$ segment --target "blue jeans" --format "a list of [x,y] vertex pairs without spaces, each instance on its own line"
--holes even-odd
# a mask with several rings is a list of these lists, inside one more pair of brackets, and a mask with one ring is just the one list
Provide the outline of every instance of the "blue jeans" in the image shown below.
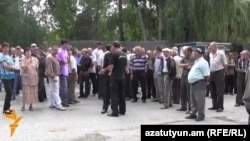
[[14,82],[13,86],[12,97],[15,97],[16,96],[18,91],[21,89],[22,85],[22,78],[20,74],[20,71],[16,71],[15,74]]
[[67,90],[68,92],[67,87],[67,76],[63,75],[60,75],[59,80],[60,78],[59,82],[60,80],[60,90],[59,94],[62,102],[62,104],[68,104],[68,97]]

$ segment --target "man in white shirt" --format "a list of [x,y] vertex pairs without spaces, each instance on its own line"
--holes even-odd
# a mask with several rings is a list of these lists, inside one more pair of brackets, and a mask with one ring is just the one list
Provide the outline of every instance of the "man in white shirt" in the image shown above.
[[78,79],[77,72],[77,63],[75,58],[74,55],[76,53],[72,48],[68,48],[69,63],[68,66],[69,74],[67,82],[68,80],[68,104],[72,104],[79,103],[76,99],[75,93],[75,89],[76,83]]
[[211,42],[209,48],[210,46],[210,51],[211,51],[209,55],[210,59],[210,64],[211,80],[210,84],[211,88],[212,106],[213,105],[209,110],[217,110],[217,112],[222,112],[224,108],[223,106],[224,98],[224,72],[226,71],[227,67],[227,59],[224,53],[218,50],[216,42]]
[[176,76],[173,83],[173,89],[172,87],[173,91],[172,90],[173,94],[173,103],[175,104],[179,104],[180,102],[180,91],[181,87],[180,86],[181,80],[182,70],[184,70],[180,67],[180,63],[182,59],[178,54],[178,48],[174,47],[173,49],[173,53],[172,55],[175,61],[176,65]]
[[92,60],[92,64],[90,70],[90,78],[92,85],[92,96],[95,96],[97,93],[98,89],[97,82],[96,69],[97,63],[97,59],[96,57],[93,53],[92,48],[88,48],[88,52],[89,56]]
[[19,91],[22,87],[22,82],[20,70],[22,61],[23,60],[25,56],[23,55],[22,55],[21,51],[21,47],[19,46],[18,45],[15,49],[15,54],[12,55],[13,60],[15,64],[15,69],[16,67],[15,73],[14,84],[12,94],[12,100],[15,100],[17,94],[18,96],[19,92]]

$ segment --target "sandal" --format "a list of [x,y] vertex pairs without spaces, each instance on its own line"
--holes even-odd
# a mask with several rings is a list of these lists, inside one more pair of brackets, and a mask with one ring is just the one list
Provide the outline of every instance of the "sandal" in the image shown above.
[[22,106],[21,111],[25,111],[25,107],[23,107]]

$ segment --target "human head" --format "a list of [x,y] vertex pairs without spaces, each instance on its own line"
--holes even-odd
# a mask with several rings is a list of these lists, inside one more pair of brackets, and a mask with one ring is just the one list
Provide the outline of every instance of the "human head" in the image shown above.
[[249,59],[249,51],[247,50],[243,50],[241,53],[242,60],[243,59]]
[[203,51],[199,48],[197,48],[194,53],[194,57],[196,60],[203,56]]
[[18,56],[22,54],[21,49],[23,49],[19,46],[17,46],[15,50],[15,54]]
[[156,55],[160,55],[162,52],[162,48],[159,46],[158,45],[155,49],[155,53]]
[[8,54],[9,52],[9,43],[5,42],[3,42],[2,45],[2,53],[4,54]]
[[51,50],[51,54],[54,56],[56,56],[58,52],[58,48],[60,48],[56,45],[54,45]]
[[89,50],[84,48],[84,49],[81,50],[81,53],[83,57],[84,57],[88,56],[88,52]]
[[141,47],[140,46],[137,46],[134,48],[135,52],[136,55],[141,55],[142,51]]
[[103,43],[102,42],[98,42],[97,45],[98,50],[99,49],[103,49]]
[[147,50],[147,52],[146,53],[149,58],[152,58],[153,56],[153,52],[151,50]]
[[66,40],[61,40],[60,44],[63,49],[67,49],[68,45],[68,41]]
[[217,48],[217,43],[215,42],[211,42],[209,46],[210,50],[210,52],[215,53],[217,52],[218,46]]
[[119,42],[113,42],[112,44],[111,51],[113,51],[120,50],[121,46]]
[[163,51],[163,53],[165,57],[169,57],[170,55],[170,50],[168,48],[164,48]]
[[24,51],[24,53],[27,58],[30,58],[32,54],[31,50],[32,49],[28,47],[28,49],[27,47]]

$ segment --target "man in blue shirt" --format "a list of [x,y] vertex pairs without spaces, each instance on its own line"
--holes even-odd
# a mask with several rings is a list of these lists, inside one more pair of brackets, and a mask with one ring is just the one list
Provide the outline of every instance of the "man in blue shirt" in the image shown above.
[[[205,99],[206,83],[207,85],[206,80],[208,83],[209,79],[210,73],[208,62],[203,58],[203,52],[202,50],[198,48],[195,52],[194,54],[195,62],[188,75],[188,81],[191,85],[191,94],[190,92],[191,100],[191,110],[192,110],[189,116],[185,117],[188,119],[196,119],[196,121],[200,121],[204,120],[205,116]],[[198,118],[196,114],[196,113],[198,112]]]

